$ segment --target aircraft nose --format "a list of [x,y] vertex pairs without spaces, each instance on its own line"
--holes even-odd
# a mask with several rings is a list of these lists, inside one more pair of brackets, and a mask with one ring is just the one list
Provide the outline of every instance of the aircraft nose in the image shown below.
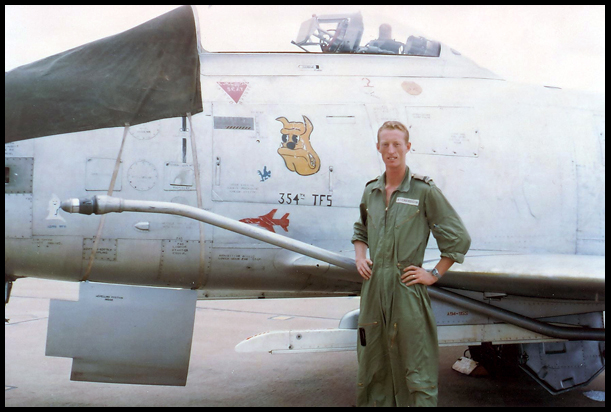
[[78,213],[79,207],[79,200],[77,199],[67,199],[69,200],[62,201],[60,205],[61,209],[69,213]]

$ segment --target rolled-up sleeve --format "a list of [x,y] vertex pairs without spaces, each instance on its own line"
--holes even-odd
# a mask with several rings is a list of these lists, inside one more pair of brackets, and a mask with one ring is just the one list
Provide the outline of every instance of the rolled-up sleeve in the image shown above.
[[366,197],[364,193],[361,201],[359,207],[359,218],[354,224],[353,236],[352,237],[351,242],[359,241],[363,242],[368,245],[367,220],[367,214]]
[[470,236],[464,224],[456,212],[440,190],[436,187],[432,187],[427,196],[426,205],[426,213],[430,228],[437,242],[442,257],[447,257],[458,263],[463,263],[465,255],[469,249],[471,242]]

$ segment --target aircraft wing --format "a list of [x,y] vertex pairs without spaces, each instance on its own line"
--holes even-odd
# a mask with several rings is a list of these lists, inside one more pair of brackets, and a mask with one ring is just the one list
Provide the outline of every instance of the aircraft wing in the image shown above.
[[[558,299],[605,301],[605,256],[550,254],[506,254],[502,252],[482,252],[474,251],[468,253],[463,264],[454,264],[435,286],[481,292],[495,292],[519,296]],[[346,282],[352,285],[345,289],[358,293],[360,289],[360,278],[355,278],[354,273],[335,265],[322,264],[319,260],[304,256],[294,261],[291,268],[286,269],[309,273],[313,276],[323,276],[338,282]],[[439,251],[435,249],[427,249],[423,267],[430,271],[439,260]],[[340,253],[347,257],[353,257],[354,252],[350,250]]]
[[[455,264],[437,285],[441,287],[445,287],[485,292],[499,292],[513,295],[557,299],[567,299],[605,301],[605,256],[551,254],[500,254],[479,252],[481,254],[467,255],[464,264]],[[424,267],[430,270],[439,259],[426,260]]]
[[112,127],[122,127],[127,123],[134,125],[164,118],[177,117],[202,112],[198,43],[194,15],[190,6],[183,6],[125,32],[95,41],[15,69],[5,73],[5,143],[43,136]]

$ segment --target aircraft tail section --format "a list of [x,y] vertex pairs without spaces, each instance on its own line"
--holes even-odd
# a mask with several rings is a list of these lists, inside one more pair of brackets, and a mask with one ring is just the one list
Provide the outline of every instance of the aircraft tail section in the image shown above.
[[289,220],[288,218],[289,214],[290,213],[285,213],[287,214],[283,215],[278,224],[283,228],[285,232],[288,232]]

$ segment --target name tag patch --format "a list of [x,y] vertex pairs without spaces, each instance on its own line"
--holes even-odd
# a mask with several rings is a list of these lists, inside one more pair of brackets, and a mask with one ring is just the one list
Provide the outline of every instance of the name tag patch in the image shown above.
[[420,205],[419,204],[419,199],[413,199],[407,198],[397,197],[396,202],[399,203],[411,205],[416,206]]

